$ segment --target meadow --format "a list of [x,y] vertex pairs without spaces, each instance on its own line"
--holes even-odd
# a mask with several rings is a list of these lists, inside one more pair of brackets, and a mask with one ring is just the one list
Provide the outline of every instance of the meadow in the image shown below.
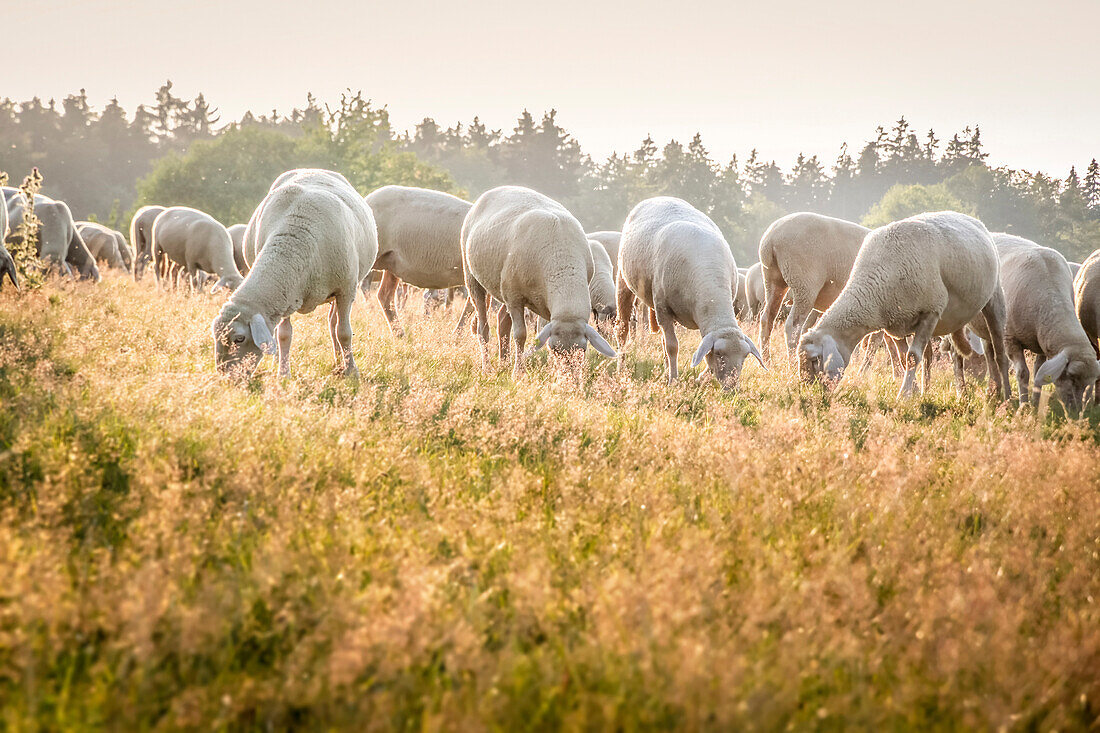
[[[1054,401],[1024,412],[987,402],[981,384],[956,399],[947,365],[939,363],[930,394],[902,401],[885,356],[832,392],[799,381],[794,365],[747,366],[736,395],[688,378],[668,387],[657,337],[647,334],[626,348],[622,368],[590,354],[580,386],[539,357],[517,383],[506,367],[483,374],[474,337],[451,335],[457,314],[424,316],[414,295],[406,311],[407,339],[393,339],[375,302],[356,304],[354,349],[363,380],[356,386],[331,375],[332,355],[323,312],[296,318],[291,379],[278,381],[270,358],[247,386],[237,387],[214,375],[210,325],[222,298],[156,291],[154,284],[107,273],[99,285],[54,282],[33,293],[0,292],[0,726],[7,730],[280,729],[522,730],[531,729],[1095,729],[1100,709],[1100,408],[1070,421]],[[698,337],[686,335],[679,360],[685,368]]]

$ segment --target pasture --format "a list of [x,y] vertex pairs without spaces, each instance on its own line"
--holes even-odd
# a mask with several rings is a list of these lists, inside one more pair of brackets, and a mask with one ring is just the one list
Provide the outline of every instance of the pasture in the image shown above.
[[277,380],[271,358],[245,388],[215,376],[210,326],[222,299],[171,292],[107,271],[100,285],[56,281],[35,292],[0,292],[0,726],[10,730],[191,728],[477,730],[555,729],[1067,729],[1094,726],[1100,708],[1100,408],[1069,421],[1047,391],[1037,412],[988,403],[981,384],[956,399],[947,362],[938,362],[930,395],[898,400],[896,379],[881,352],[865,376],[852,369],[836,392],[799,381],[796,365],[777,360],[769,373],[748,361],[737,394],[694,381],[687,364],[698,334],[682,336],[681,382],[666,386],[659,337],[647,333],[626,347],[621,368],[590,353],[580,386],[538,357],[517,383],[506,365],[483,374],[475,338],[451,336],[457,314],[422,316],[416,294],[403,314],[408,336],[395,340],[374,300],[352,309],[359,385],[331,376],[332,353],[323,311],[296,317],[291,379]]

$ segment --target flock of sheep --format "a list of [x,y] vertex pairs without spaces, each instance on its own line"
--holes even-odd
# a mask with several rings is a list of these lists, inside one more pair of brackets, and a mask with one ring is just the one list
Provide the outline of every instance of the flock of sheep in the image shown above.
[[[767,364],[772,326],[786,303],[785,339],[806,378],[840,379],[858,345],[869,351],[880,337],[902,378],[901,394],[913,393],[918,366],[924,365],[923,389],[927,385],[934,338],[952,356],[957,389],[963,390],[965,356],[985,354],[991,395],[1010,400],[1009,369],[1016,373],[1020,404],[1036,398],[1041,385],[1053,382],[1065,407],[1077,411],[1094,398],[1100,379],[1100,250],[1078,266],[1053,250],[1017,236],[990,233],[979,220],[956,212],[925,213],[874,230],[815,213],[793,213],[774,222],[761,238],[758,264],[739,270],[721,232],[710,218],[680,198],[654,197],[636,204],[620,232],[587,233],[563,205],[527,187],[503,186],[485,192],[473,204],[440,191],[388,185],[362,198],[339,172],[303,168],[280,175],[247,223],[227,228],[203,212],[185,207],[144,206],[132,219],[129,246],[122,234],[91,222],[74,222],[66,204],[36,194],[33,208],[41,221],[38,256],[65,271],[98,280],[97,261],[141,275],[150,263],[158,280],[201,287],[210,276],[231,293],[212,326],[217,371],[242,378],[251,375],[264,354],[277,355],[279,375],[288,376],[293,312],[306,313],[327,302],[337,372],[356,378],[350,312],[358,291],[369,292],[372,274],[380,275],[377,297],[393,334],[403,335],[394,301],[400,288],[422,287],[428,300],[464,287],[468,295],[458,330],[472,314],[485,368],[489,367],[490,307],[495,308],[500,360],[514,352],[514,376],[521,375],[526,357],[546,345],[556,355],[582,354],[588,346],[612,360],[619,355],[597,327],[613,323],[620,347],[641,321],[662,334],[669,382],[678,378],[678,326],[701,332],[692,363],[732,390],[748,357]],[[0,229],[7,237],[27,202],[19,189],[5,188]],[[760,318],[760,350],[738,323]],[[17,281],[10,255],[1,247],[0,272]],[[529,316],[540,330],[526,351]],[[1024,352],[1035,353],[1034,389]]]

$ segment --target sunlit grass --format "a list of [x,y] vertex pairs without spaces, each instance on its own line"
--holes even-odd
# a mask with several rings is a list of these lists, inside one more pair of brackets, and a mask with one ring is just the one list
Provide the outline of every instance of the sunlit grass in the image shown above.
[[[1100,468],[1096,412],[1073,423],[1055,407],[1037,417],[986,403],[981,384],[956,400],[949,369],[939,366],[930,395],[902,402],[882,355],[867,376],[851,375],[835,393],[798,382],[794,366],[747,367],[737,395],[686,379],[668,387],[657,339],[647,334],[626,349],[622,369],[590,354],[581,385],[539,356],[517,383],[506,366],[484,374],[472,336],[452,336],[455,315],[423,317],[410,297],[407,340],[393,340],[374,302],[354,309],[358,386],[334,377],[325,311],[295,318],[292,378],[279,382],[269,359],[249,387],[233,387],[214,376],[210,327],[220,300],[167,293],[108,274],[100,285],[53,284],[23,296],[0,292],[0,714],[7,729],[306,727],[453,729],[604,728],[1087,728],[1100,714]],[[698,341],[683,335],[681,368]]]

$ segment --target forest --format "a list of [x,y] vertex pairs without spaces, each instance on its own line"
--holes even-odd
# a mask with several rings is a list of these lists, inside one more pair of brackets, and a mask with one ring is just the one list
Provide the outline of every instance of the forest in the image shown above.
[[115,98],[97,110],[83,89],[58,100],[0,100],[0,167],[16,183],[35,166],[44,174],[44,194],[67,201],[75,214],[125,229],[133,210],[146,203],[190,205],[208,212],[227,225],[246,220],[277,174],[294,167],[313,166],[340,169],[363,194],[387,182],[423,186],[473,198],[493,186],[509,183],[529,186],[561,201],[589,231],[619,228],[633,204],[653,195],[674,195],[689,201],[719,223],[739,263],[755,261],[759,236],[771,221],[787,212],[810,210],[877,226],[924,210],[951,209],[978,216],[991,230],[1015,233],[1061,251],[1070,261],[1080,261],[1100,246],[1100,164],[1093,158],[1081,173],[1074,167],[1062,177],[989,164],[979,122],[949,135],[915,129],[905,117],[869,130],[867,141],[840,142],[835,160],[800,154],[796,160],[780,164],[744,141],[745,156],[715,161],[700,132],[689,141],[645,139],[599,161],[584,151],[580,141],[559,122],[557,110],[520,113],[511,131],[492,129],[478,118],[446,124],[427,117],[408,131],[395,129],[386,106],[350,89],[336,104],[325,104],[308,94],[303,106],[286,112],[247,113],[239,120],[226,120],[202,93],[190,100],[176,95],[169,80],[156,91],[152,101],[127,112]]

